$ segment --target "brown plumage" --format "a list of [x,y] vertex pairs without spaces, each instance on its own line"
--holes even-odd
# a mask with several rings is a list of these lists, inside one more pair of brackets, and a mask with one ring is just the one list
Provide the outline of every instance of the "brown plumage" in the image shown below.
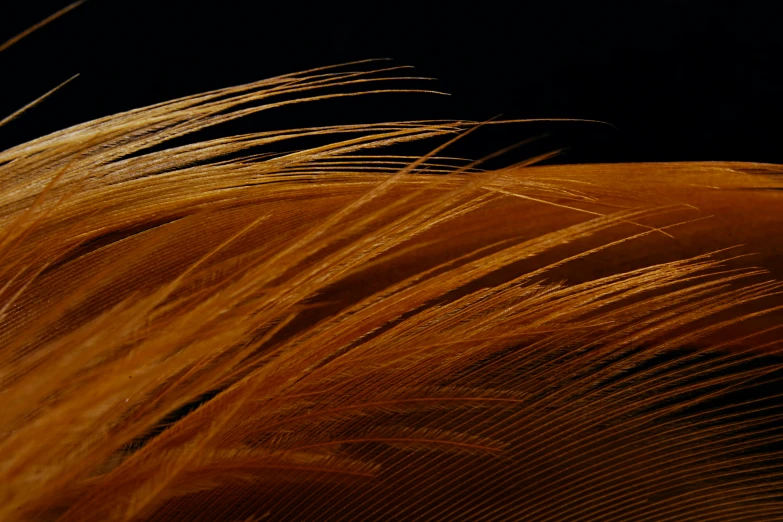
[[[0,520],[769,520],[782,518],[780,452],[781,307],[783,170],[777,165],[713,163],[518,166],[487,172],[449,157],[454,138],[477,124],[457,121],[404,122],[257,133],[167,147],[170,141],[213,125],[283,104],[347,95],[388,77],[349,65],[289,75],[176,100],[79,125],[0,152],[0,314]],[[426,157],[400,156],[381,148],[430,137],[447,139]],[[327,138],[322,146],[282,153],[258,152],[305,135]]]

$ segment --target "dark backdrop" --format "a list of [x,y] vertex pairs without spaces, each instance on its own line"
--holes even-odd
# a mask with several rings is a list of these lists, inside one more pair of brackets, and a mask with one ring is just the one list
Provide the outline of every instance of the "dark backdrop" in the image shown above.
[[[501,114],[506,118],[579,118],[603,120],[616,126],[571,123],[514,125],[481,133],[474,153],[482,154],[530,136],[548,135],[538,147],[568,149],[556,162],[730,160],[783,163],[783,76],[780,71],[783,47],[779,11],[761,2],[553,2],[406,4],[391,2],[366,2],[359,7],[330,3],[217,2],[92,0],[0,55],[0,109],[4,116],[78,71],[80,78],[20,120],[0,130],[0,148],[80,121],[178,96],[313,67],[365,58],[387,57],[416,67],[414,74],[439,78],[435,83],[420,85],[447,91],[453,96],[397,95],[308,107],[309,116],[289,111],[271,112],[243,124],[249,128],[284,127],[302,119],[316,123],[368,122],[388,118],[490,118]],[[68,3],[64,2],[5,2],[0,8],[0,41],[8,38]],[[533,154],[529,147],[513,154]]]

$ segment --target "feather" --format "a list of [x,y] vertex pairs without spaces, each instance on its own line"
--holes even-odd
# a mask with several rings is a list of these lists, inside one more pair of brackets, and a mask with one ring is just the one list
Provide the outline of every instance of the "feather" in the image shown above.
[[[87,122],[0,152],[0,395],[0,520],[117,521],[148,520],[768,520],[783,517],[780,402],[783,247],[775,232],[783,228],[783,169],[775,164],[719,163],[514,166],[489,172],[444,154],[444,149],[481,124],[467,121],[415,121],[283,130],[171,143],[208,127],[280,106],[385,91],[389,71],[358,63],[312,70],[187,97]],[[394,146],[422,139],[447,140],[424,157],[394,153]],[[298,138],[321,138],[323,144],[297,149]]]

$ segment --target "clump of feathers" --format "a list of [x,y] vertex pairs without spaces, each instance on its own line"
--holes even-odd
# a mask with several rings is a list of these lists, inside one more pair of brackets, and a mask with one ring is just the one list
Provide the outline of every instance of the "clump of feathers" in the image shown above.
[[[227,121],[293,103],[374,92],[373,81],[388,82],[391,68],[372,70],[349,63],[191,96],[84,123],[0,152],[0,520],[557,520],[769,520],[783,516],[781,464],[780,337],[783,245],[775,232],[783,227],[781,166],[757,164],[707,163],[522,166],[487,172],[445,154],[476,122],[415,121],[260,132],[174,145],[170,141]],[[423,157],[398,156],[387,146],[440,137],[440,145]],[[325,137],[323,145],[282,153],[259,153],[265,146],[280,150],[301,137]]]

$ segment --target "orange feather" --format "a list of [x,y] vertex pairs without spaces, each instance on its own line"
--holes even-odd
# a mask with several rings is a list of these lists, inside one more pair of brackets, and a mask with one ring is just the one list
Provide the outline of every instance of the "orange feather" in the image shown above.
[[[780,452],[782,411],[779,399],[783,262],[782,167],[762,164],[708,163],[518,166],[492,171],[447,157],[441,147],[423,158],[395,155],[393,146],[415,140],[459,137],[479,124],[459,121],[403,122],[252,133],[169,146],[170,141],[214,125],[284,104],[352,95],[386,77],[357,63],[291,74],[184,98],[87,122],[0,152],[0,315],[0,520],[117,521],[146,520],[770,520],[782,517]],[[322,138],[324,144],[297,151],[296,138]],[[265,147],[286,148],[289,152],[257,153]]]

